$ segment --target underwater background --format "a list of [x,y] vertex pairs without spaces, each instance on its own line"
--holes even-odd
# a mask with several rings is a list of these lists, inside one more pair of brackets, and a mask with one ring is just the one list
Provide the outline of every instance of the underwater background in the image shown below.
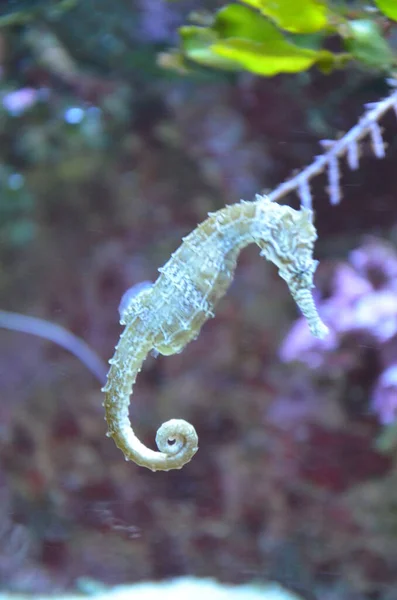
[[[75,590],[83,579],[113,585],[191,576],[232,584],[277,582],[303,600],[397,600],[397,482],[394,422],[397,412],[397,121],[391,112],[382,122],[388,147],[383,161],[373,158],[369,145],[363,144],[360,171],[343,173],[343,202],[338,206],[329,205],[325,176],[317,178],[312,188],[318,233],[315,254],[321,263],[316,274],[316,301],[332,333],[325,341],[311,338],[298,315],[286,285],[252,245],[242,253],[231,289],[197,339],[179,355],[147,359],[135,386],[129,415],[139,437],[153,448],[155,432],[163,421],[179,416],[196,425],[200,450],[184,470],[154,473],[127,462],[106,434],[100,381],[104,374],[100,359],[93,374],[81,361],[58,345],[36,335],[5,329],[31,327],[0,312],[0,423],[0,591],[43,594]],[[180,242],[211,211],[271,189],[319,153],[318,140],[337,137],[355,124],[365,105],[389,93],[383,75],[349,67],[328,75],[315,71],[265,78],[196,68],[186,74],[167,69],[160,54],[177,43],[177,31],[192,10],[222,5],[194,0],[96,0],[52,2],[19,0],[0,4],[0,309],[59,325],[86,342],[104,363],[111,357],[120,334],[118,304],[126,288],[154,278]],[[297,209],[298,199],[290,196],[287,201]]]

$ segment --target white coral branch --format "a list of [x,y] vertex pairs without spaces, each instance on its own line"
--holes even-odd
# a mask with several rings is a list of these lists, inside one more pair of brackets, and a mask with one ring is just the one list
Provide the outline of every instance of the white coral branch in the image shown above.
[[387,80],[394,89],[389,96],[377,102],[366,105],[367,111],[359,120],[357,124],[348,131],[344,136],[337,140],[322,140],[321,143],[325,150],[323,154],[316,157],[312,163],[291,178],[286,180],[267,195],[271,201],[278,201],[289,193],[296,191],[303,207],[312,209],[312,196],[310,192],[310,180],[325,171],[328,175],[328,192],[332,204],[338,204],[341,198],[339,160],[346,155],[349,168],[353,170],[357,169],[359,165],[359,143],[365,136],[370,136],[372,149],[377,158],[383,158],[385,154],[385,146],[382,136],[382,131],[378,122],[390,109],[394,109],[397,117],[397,80]]

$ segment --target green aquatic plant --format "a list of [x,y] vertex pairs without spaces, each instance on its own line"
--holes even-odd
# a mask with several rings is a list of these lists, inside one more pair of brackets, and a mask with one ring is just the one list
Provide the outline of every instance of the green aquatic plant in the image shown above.
[[[350,61],[386,73],[397,66],[397,58],[382,28],[383,15],[397,22],[397,11],[395,0],[380,0],[376,2],[378,13],[370,12],[366,2],[360,10],[356,7],[349,10],[348,5],[320,0],[241,0],[240,3],[227,4],[212,15],[206,13],[205,19],[197,12],[192,15],[192,23],[179,28],[180,42],[179,49],[170,52],[168,63],[162,56],[162,64],[188,70],[194,63],[201,66],[232,71],[246,71],[263,76],[273,76],[279,73],[293,73],[305,71],[315,66],[325,73],[345,67]],[[339,44],[339,51],[331,51],[329,41],[336,38]]]

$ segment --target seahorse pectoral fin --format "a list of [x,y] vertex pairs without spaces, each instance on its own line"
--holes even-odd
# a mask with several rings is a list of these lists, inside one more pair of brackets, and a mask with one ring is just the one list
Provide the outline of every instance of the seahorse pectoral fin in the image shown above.
[[[122,296],[118,309],[120,317],[120,323],[124,325],[127,323],[134,310],[134,306],[137,304],[137,300],[138,296],[147,292],[154,286],[153,282],[149,281],[143,281],[132,286],[126,290]],[[142,295],[140,299],[141,301]]]

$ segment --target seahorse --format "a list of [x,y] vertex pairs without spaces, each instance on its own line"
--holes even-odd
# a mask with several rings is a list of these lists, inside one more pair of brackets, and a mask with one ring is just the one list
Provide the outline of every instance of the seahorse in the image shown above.
[[145,284],[132,298],[124,295],[120,322],[125,328],[115,349],[107,379],[104,404],[109,436],[124,453],[125,458],[154,471],[180,469],[194,456],[198,449],[198,436],[193,426],[186,421],[173,419],[163,424],[157,431],[156,440],[158,451],[151,450],[138,439],[131,426],[128,411],[133,384],[148,353],[152,350],[163,355],[170,355],[181,352],[186,345],[197,337],[203,324],[214,315],[214,308],[226,292],[233,278],[239,253],[247,244],[256,243],[260,249],[260,254],[277,266],[280,275],[286,282],[294,299],[308,323],[311,333],[318,337],[324,337],[328,330],[318,315],[312,295],[313,278],[318,262],[313,259],[313,246],[317,237],[312,211],[306,207],[299,210],[272,202],[265,196],[257,195],[254,201],[242,201],[213,213],[191,233],[183,238],[183,242],[163,267],[159,269],[160,277],[151,285]]

